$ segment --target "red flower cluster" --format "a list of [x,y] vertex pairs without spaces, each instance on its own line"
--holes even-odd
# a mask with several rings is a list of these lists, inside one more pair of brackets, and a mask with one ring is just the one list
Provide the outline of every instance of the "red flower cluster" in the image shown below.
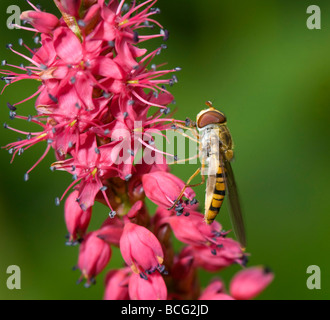
[[[109,0],[54,0],[62,15],[60,19],[30,4],[33,10],[24,12],[20,18],[33,26],[20,28],[36,32],[35,43],[41,46],[32,50],[20,39],[19,43],[33,58],[16,51],[10,43],[7,48],[26,60],[28,65],[13,66],[3,60],[2,65],[6,65],[17,71],[1,70],[6,88],[9,84],[26,79],[33,79],[41,82],[39,89],[30,97],[14,104],[8,103],[10,118],[26,120],[40,126],[40,132],[24,132],[5,124],[5,128],[26,135],[26,139],[11,143],[6,147],[13,158],[39,142],[46,141],[46,150],[40,158],[25,174],[25,179],[52,148],[55,152],[56,162],[50,167],[54,170],[64,170],[71,174],[74,181],[55,203],[59,204],[66,194],[71,191],[65,202],[65,219],[69,235],[68,244],[80,244],[77,267],[82,271],[81,281],[86,278],[86,286],[93,284],[97,275],[105,269],[111,257],[111,246],[119,246],[125,265],[123,269],[111,270],[106,277],[105,299],[171,299],[224,298],[223,287],[219,282],[213,283],[201,295],[196,268],[203,268],[209,271],[217,271],[236,263],[245,266],[246,256],[237,242],[227,237],[220,224],[215,222],[210,226],[203,223],[203,215],[198,212],[194,191],[188,187],[184,193],[185,201],[180,201],[173,210],[167,210],[174,202],[185,183],[170,173],[164,157],[166,153],[154,147],[154,135],[170,129],[174,119],[166,117],[170,110],[167,106],[175,101],[165,86],[174,84],[178,79],[167,75],[181,69],[162,70],[152,60],[167,46],[163,45],[151,52],[139,47],[142,42],[155,38],[168,39],[168,32],[152,17],[159,13],[159,9],[153,7],[156,1],[148,0],[140,4],[134,1],[128,6],[125,1]],[[233,298],[248,299],[259,293],[271,280],[272,274],[253,270],[244,273],[232,283],[231,292]],[[89,223],[92,217],[92,210],[95,200],[103,203],[110,208],[109,216],[98,230],[88,232]],[[36,97],[36,116],[22,116],[17,114],[17,105]],[[171,236],[172,231],[178,240],[187,245],[177,255],[174,251]],[[151,218],[145,204],[145,196],[159,206],[155,215]],[[158,33],[146,36],[142,29],[153,29],[160,28]],[[139,151],[143,151],[148,157],[137,158]]]

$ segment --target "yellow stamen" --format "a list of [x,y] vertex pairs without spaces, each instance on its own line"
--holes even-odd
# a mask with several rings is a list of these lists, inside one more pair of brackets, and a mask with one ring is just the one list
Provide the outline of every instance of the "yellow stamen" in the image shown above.
[[124,20],[117,25],[120,26],[121,26],[129,22],[129,21],[130,20],[126,19]]
[[72,121],[69,125],[71,127],[73,127],[77,121],[78,120],[76,120]]
[[83,269],[82,272],[82,276],[86,279],[88,279],[88,274],[86,269]]
[[162,257],[156,256],[157,260],[159,263],[160,264],[162,264],[164,260]]
[[127,84],[138,84],[139,82],[139,80],[131,80],[127,81]]
[[39,139],[45,138],[43,137],[47,136],[47,133],[44,133],[37,137]]
[[139,271],[136,265],[133,263],[131,266],[132,271],[137,274],[139,274]]
[[98,170],[99,169],[95,168],[94,169],[91,174],[92,174],[92,175],[94,178],[96,174]]

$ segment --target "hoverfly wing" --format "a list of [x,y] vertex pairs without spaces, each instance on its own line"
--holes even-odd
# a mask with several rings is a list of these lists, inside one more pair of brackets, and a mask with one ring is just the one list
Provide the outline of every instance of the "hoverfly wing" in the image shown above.
[[230,163],[222,154],[220,160],[224,170],[226,172],[225,176],[225,180],[229,201],[229,205],[230,219],[232,223],[235,235],[243,248],[247,247],[246,246],[246,237],[243,217],[239,199],[238,193],[233,171]]
[[208,164],[207,171],[207,178],[206,189],[205,206],[205,210],[209,210],[211,206],[213,198],[213,196],[216,184],[216,174],[219,163],[218,157],[216,155],[212,155],[208,157],[207,166]]

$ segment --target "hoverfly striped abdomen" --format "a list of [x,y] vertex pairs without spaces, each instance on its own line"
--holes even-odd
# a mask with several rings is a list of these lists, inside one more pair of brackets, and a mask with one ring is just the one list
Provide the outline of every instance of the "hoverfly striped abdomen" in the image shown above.
[[217,172],[215,181],[215,185],[212,196],[211,204],[207,210],[206,208],[205,216],[205,220],[207,224],[211,224],[212,223],[219,212],[226,194],[225,177],[225,173],[220,165]]

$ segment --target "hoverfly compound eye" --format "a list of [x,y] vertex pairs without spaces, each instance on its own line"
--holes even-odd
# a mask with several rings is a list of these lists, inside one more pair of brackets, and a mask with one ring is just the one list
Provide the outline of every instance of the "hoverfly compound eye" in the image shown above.
[[197,117],[197,124],[198,128],[202,128],[210,124],[222,124],[226,122],[226,118],[224,114],[219,111],[215,110],[207,110],[201,114]]

